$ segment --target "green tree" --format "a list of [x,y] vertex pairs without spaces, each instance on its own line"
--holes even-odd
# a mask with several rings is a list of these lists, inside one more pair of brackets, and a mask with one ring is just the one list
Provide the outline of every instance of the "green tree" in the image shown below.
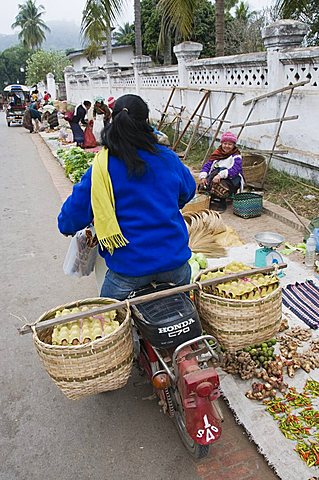
[[50,30],[41,18],[44,12],[44,8],[42,5],[36,6],[36,0],[26,0],[25,4],[19,4],[19,13],[15,18],[15,22],[11,26],[11,28],[22,28],[18,35],[18,36],[24,47],[34,50],[41,46],[45,39],[45,32],[50,32]]
[[[156,8],[158,3],[157,0],[142,0],[141,7],[143,42],[143,49],[144,53],[151,56],[154,61],[163,61],[165,43],[161,44],[161,49],[158,48],[158,40],[161,33],[161,27],[163,20],[160,9]],[[199,42],[203,44],[202,56],[207,57],[215,55],[215,8],[209,0],[198,0],[196,9],[193,20],[192,31],[189,36],[189,40]],[[172,44],[178,43],[180,39],[175,31],[165,35],[165,39],[170,38]]]
[[26,62],[32,52],[21,45],[16,45],[5,50],[0,53],[0,90],[2,90],[5,85],[15,83],[19,80],[19,83],[24,84],[25,82],[25,72]]
[[281,18],[290,18],[302,21],[309,26],[309,31],[306,37],[306,44],[309,46],[319,45],[319,15],[318,0],[276,0],[275,8]]
[[122,26],[119,27],[118,30],[113,33],[113,39],[115,40],[116,44],[117,45],[121,46],[122,45],[130,45],[134,46],[135,42],[135,38],[134,25],[127,22]]
[[64,53],[55,51],[47,51],[39,50],[30,56],[26,64],[26,80],[29,85],[40,82],[45,80],[48,73],[53,73],[56,81],[62,81],[64,77],[64,70],[70,63],[68,59]]

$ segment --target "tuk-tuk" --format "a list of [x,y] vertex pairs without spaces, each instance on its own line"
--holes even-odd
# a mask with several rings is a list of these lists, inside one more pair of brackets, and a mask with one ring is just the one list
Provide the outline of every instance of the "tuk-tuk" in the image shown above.
[[27,103],[30,99],[29,87],[18,84],[13,85],[9,85],[4,89],[5,101],[5,105],[6,119],[8,127],[10,127],[11,123],[14,123],[22,125],[23,119],[24,114],[27,107]]

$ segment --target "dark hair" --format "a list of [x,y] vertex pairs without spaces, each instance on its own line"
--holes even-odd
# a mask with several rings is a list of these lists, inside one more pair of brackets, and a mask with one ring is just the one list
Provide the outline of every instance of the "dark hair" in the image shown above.
[[87,107],[90,107],[91,106],[91,102],[86,100],[82,103]]
[[149,110],[147,105],[141,97],[133,94],[126,94],[117,99],[112,114],[112,123],[102,130],[102,145],[108,148],[110,153],[118,157],[124,161],[130,175],[142,175],[145,171],[145,162],[138,156],[137,149],[145,150],[151,153],[155,153],[157,140],[148,121]]

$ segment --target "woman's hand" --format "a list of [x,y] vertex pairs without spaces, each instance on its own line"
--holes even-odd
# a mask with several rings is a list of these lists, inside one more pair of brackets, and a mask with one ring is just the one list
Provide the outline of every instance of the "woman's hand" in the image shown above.
[[200,184],[202,187],[206,187],[208,185],[207,178],[204,178],[200,180]]
[[215,183],[219,184],[221,180],[221,177],[218,175],[216,175],[213,179],[213,183]]

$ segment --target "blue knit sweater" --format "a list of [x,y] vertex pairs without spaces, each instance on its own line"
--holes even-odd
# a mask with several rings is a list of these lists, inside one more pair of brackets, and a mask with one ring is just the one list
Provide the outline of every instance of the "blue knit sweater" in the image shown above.
[[[188,244],[188,232],[183,218],[179,210],[194,196],[196,188],[195,182],[188,168],[184,166],[176,154],[165,146],[157,145],[157,153],[153,154],[142,150],[138,151],[139,156],[146,162],[147,168],[146,172],[142,177],[128,176],[126,167],[123,161],[113,156],[109,156],[109,172],[113,187],[117,220],[124,236],[130,242],[127,246],[115,249],[112,256],[104,249],[99,252],[105,259],[107,266],[116,273],[128,276],[137,277],[172,270],[181,266],[190,258],[191,254]],[[93,220],[93,213],[91,203],[91,167],[79,183],[74,185],[72,194],[65,202],[58,217],[58,226],[61,233],[66,234],[73,234],[89,225]]]

